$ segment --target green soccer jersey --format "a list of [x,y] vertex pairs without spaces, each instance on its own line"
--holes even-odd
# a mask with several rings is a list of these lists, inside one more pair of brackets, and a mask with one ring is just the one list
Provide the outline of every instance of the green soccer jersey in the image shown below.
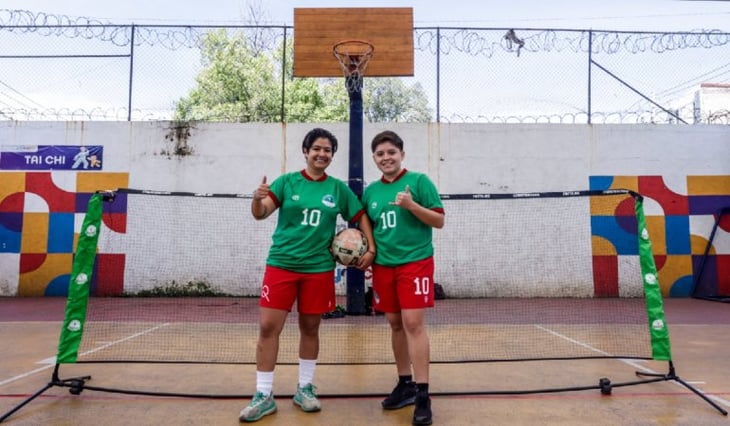
[[303,170],[282,175],[271,183],[270,190],[279,209],[277,225],[272,237],[273,242],[268,255],[267,264],[276,267],[297,272],[312,273],[329,271],[335,268],[335,263],[329,251],[329,247],[334,236],[338,214],[348,221],[356,220],[363,211],[362,205],[356,196],[344,182],[327,175],[316,181],[307,176]]
[[443,211],[443,206],[438,192],[435,186],[425,174],[405,171],[394,182],[388,182],[383,179],[370,183],[364,191],[362,199],[368,215],[373,223],[373,234],[377,249],[375,263],[386,266],[396,266],[424,259],[433,255],[432,228],[422,222],[410,212],[391,203],[395,201],[397,194],[409,186],[413,200],[425,208],[439,211]]

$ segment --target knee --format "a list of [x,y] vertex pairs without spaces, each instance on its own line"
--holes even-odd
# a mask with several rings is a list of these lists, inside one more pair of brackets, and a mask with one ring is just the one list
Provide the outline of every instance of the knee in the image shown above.
[[419,335],[423,333],[425,328],[423,323],[419,321],[404,321],[403,327],[408,335]]
[[313,337],[318,337],[319,326],[320,324],[319,317],[315,318],[300,318],[299,327],[301,336]]
[[402,320],[397,320],[399,321],[389,321],[390,329],[391,327],[392,332],[396,333],[400,333],[404,331],[404,326]]
[[280,334],[281,328],[277,323],[269,321],[262,321],[260,324],[260,336],[263,338],[271,338],[276,337]]
[[310,327],[306,328],[302,328],[300,329],[300,333],[302,336],[314,338],[318,337],[318,327]]

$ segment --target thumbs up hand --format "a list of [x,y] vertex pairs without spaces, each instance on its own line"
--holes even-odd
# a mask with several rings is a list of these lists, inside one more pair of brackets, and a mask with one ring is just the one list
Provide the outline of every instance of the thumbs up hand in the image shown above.
[[254,192],[253,195],[254,200],[261,200],[265,199],[268,195],[270,190],[269,186],[267,183],[267,179],[264,175],[261,183]]
[[410,209],[414,204],[414,202],[411,194],[409,185],[406,185],[404,190],[397,193],[395,201],[390,204],[392,204],[400,207],[406,209]]

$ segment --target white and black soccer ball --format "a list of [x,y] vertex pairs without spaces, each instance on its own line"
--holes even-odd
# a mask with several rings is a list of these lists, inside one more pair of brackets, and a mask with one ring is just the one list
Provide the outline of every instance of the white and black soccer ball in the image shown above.
[[353,228],[347,228],[338,232],[332,241],[331,248],[332,255],[336,262],[346,266],[352,266],[357,264],[359,260],[368,250],[368,245],[366,237],[360,230]]

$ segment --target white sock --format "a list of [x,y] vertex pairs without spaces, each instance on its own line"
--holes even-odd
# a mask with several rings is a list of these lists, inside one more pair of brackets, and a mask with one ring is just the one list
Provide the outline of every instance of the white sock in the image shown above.
[[313,378],[317,360],[308,360],[299,358],[299,383],[300,387],[302,387],[313,382]]
[[257,392],[261,392],[267,395],[272,394],[273,388],[274,371],[268,372],[256,371],[256,388]]

